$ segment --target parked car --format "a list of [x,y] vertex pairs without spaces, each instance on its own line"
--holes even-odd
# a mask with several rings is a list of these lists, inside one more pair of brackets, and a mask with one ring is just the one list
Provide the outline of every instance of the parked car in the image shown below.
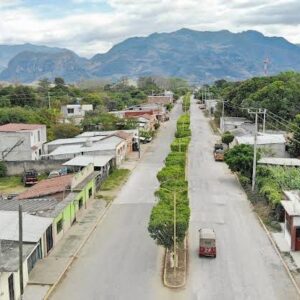
[[199,105],[199,109],[203,110],[204,108],[205,110],[205,103],[204,105],[203,103]]
[[56,177],[62,176],[67,174],[67,168],[61,168],[63,169],[55,170],[51,171],[48,176],[48,179]]
[[203,256],[216,257],[216,235],[214,230],[210,228],[203,228],[199,230],[199,257]]
[[29,170],[25,170],[22,177],[22,181],[24,184],[24,186],[33,185],[37,183],[38,181],[38,174],[36,170],[35,169],[31,169]]

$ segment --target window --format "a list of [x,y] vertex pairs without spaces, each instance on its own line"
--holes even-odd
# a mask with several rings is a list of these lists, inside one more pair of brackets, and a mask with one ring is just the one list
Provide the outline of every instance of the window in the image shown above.
[[74,108],[68,108],[67,111],[68,114],[74,114]]
[[57,222],[56,227],[57,234],[61,232],[63,228],[63,219],[62,218]]
[[9,300],[15,300],[14,285],[14,279],[13,274],[11,274],[8,279],[9,295]]
[[300,229],[298,226],[296,229],[296,238],[299,239],[300,239]]
[[93,193],[92,188],[90,188],[88,192],[89,196],[89,198],[91,198]]
[[39,150],[39,155],[43,154],[42,153],[42,150],[40,148]]
[[79,211],[83,206],[83,198],[80,198],[78,204]]
[[40,130],[38,130],[38,141],[39,143],[41,139]]

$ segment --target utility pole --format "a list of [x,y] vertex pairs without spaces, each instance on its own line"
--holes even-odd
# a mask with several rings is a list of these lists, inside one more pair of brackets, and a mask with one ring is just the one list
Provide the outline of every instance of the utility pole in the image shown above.
[[258,114],[265,114],[265,110],[259,109],[252,111],[249,108],[248,113],[251,114],[255,114],[255,122],[254,139],[254,149],[253,164],[252,181],[252,191],[254,191],[255,187],[256,174],[256,170],[257,148],[257,137],[258,119]]
[[264,115],[263,120],[263,133],[265,133],[265,129],[266,119],[266,114],[267,110],[265,108],[263,114]]
[[47,93],[48,99],[48,108],[51,109],[51,105],[50,92]]
[[138,124],[138,129],[137,127],[138,133],[138,154],[139,160],[141,156],[140,143],[140,135],[139,126],[139,122]]
[[24,287],[23,282],[23,229],[22,210],[22,206],[23,205],[19,204],[19,243],[19,272],[20,290],[21,298],[22,300],[23,291]]
[[224,132],[224,120],[225,106],[225,102],[223,98],[222,101],[222,132]]
[[173,244],[174,250],[174,276],[176,277],[177,258],[176,243],[176,235],[177,237],[176,228],[176,192],[174,192],[173,194],[173,198],[174,214],[173,212],[174,218],[174,222],[173,220],[174,226],[174,235],[173,239],[174,245]]

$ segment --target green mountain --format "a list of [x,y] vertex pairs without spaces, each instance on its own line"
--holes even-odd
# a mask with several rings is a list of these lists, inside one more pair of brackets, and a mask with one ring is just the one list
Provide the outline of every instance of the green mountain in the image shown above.
[[284,71],[291,70],[300,71],[300,48],[281,37],[267,37],[257,31],[247,31],[239,33],[233,33],[226,30],[213,32],[182,29],[171,33],[155,33],[145,37],[130,38],[116,45],[106,53],[96,55],[89,60],[77,56],[74,52],[63,49],[46,51],[27,51],[19,53],[11,59],[6,69],[0,73],[0,80],[11,81],[31,82],[43,77],[53,78],[57,76],[63,76],[67,82],[71,82],[91,78],[118,78],[122,76],[132,77],[147,76],[173,76],[185,78],[192,82],[207,82],[222,78],[233,80],[243,79],[263,74],[264,62],[267,57],[269,62],[268,69],[270,74],[275,74]]

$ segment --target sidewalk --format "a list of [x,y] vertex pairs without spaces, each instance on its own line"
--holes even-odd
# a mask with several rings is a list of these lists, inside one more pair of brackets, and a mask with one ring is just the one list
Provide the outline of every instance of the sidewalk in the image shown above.
[[[59,243],[54,248],[50,254],[46,258],[39,260],[30,274],[28,283],[24,290],[23,300],[41,300],[46,298],[51,288],[53,288],[60,280],[72,263],[78,253],[84,245],[102,218],[105,214],[111,203],[108,204],[106,201],[99,199],[94,199],[89,204],[86,210],[83,211],[77,222],[70,228]],[[138,152],[132,152],[122,164],[120,168],[125,168],[131,171],[137,166],[140,160],[138,157]],[[141,145],[141,159],[149,151],[151,151],[152,143]]]

